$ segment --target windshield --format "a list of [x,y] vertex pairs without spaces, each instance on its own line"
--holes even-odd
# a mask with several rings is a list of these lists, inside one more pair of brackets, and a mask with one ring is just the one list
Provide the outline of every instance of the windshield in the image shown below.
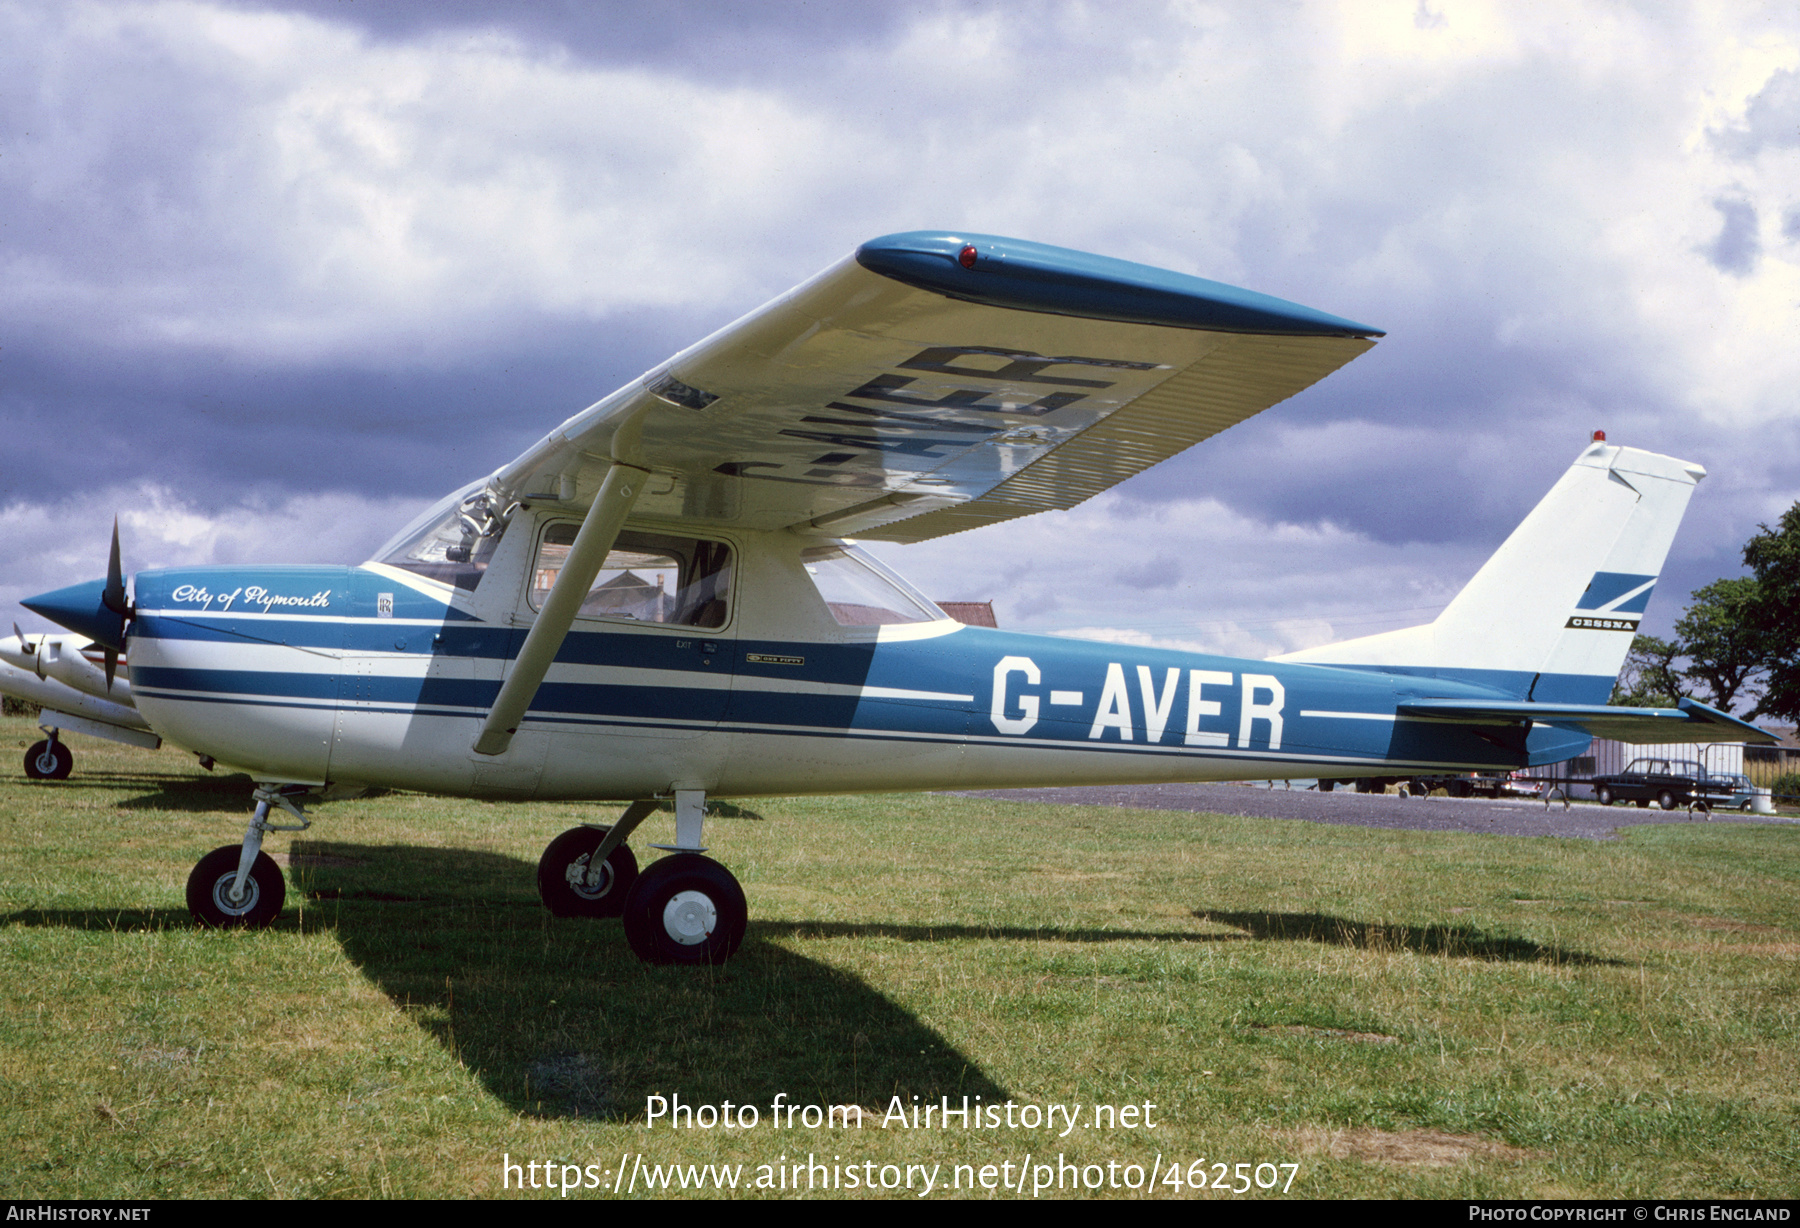
[[497,493],[486,489],[483,482],[475,482],[452,494],[407,526],[376,555],[375,561],[403,569],[471,592],[477,588],[505,531],[513,508],[505,506]]

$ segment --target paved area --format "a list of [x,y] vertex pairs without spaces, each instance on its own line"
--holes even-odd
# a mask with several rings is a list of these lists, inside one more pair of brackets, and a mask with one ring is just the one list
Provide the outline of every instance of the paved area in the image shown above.
[[[1033,802],[1177,810],[1408,830],[1468,832],[1512,836],[1551,836],[1609,839],[1621,828],[1638,824],[1706,822],[1704,816],[1617,804],[1607,807],[1578,802],[1565,811],[1560,801],[1547,808],[1541,800],[1495,799],[1408,798],[1337,790],[1326,794],[1306,789],[1285,789],[1278,783],[1275,788],[1226,784],[1178,784],[970,791],[959,795]],[[1712,822],[1794,823],[1793,818],[1746,815],[1723,811],[1712,814]]]

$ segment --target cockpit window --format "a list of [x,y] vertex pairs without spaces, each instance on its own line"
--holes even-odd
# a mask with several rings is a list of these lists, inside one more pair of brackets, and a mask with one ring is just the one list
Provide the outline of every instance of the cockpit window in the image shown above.
[[948,616],[899,578],[855,546],[841,545],[806,550],[801,554],[804,567],[836,621],[842,626],[873,626],[937,621]]
[[471,591],[476,590],[503,535],[516,505],[506,505],[499,495],[478,482],[456,492],[408,526],[377,554],[376,561]]
[[[624,529],[618,536],[578,613],[585,617],[620,619],[708,628],[722,627],[726,622],[732,552],[727,544]],[[540,609],[558,579],[581,525],[561,521],[547,526],[543,534],[532,573],[531,606]]]

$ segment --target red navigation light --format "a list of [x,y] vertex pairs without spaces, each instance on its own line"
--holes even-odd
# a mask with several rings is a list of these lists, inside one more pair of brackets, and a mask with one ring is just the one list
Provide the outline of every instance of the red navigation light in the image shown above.
[[1593,442],[1602,443],[1606,441],[1606,434],[1604,430],[1597,430],[1593,432]]
[[976,248],[972,245],[965,245],[960,251],[958,259],[962,267],[972,270],[975,264],[977,255]]

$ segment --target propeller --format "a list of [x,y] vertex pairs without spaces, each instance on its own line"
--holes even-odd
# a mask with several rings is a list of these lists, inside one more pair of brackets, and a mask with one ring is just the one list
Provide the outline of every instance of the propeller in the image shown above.
[[125,648],[126,623],[136,615],[127,597],[122,569],[118,521],[115,516],[106,579],[85,582],[23,600],[19,603],[45,618],[94,641],[104,651],[107,686],[110,691],[116,672],[119,655]]
[[[122,635],[124,621],[130,618],[133,613],[127,601],[123,581],[118,520],[115,516],[111,540],[107,579],[101,600],[105,608],[120,616]],[[109,694],[112,688],[119,658],[118,649],[109,645],[104,645],[104,666],[107,688]]]
[[12,627],[15,637],[19,643],[21,654],[32,658],[34,669],[40,679],[44,678],[42,657],[38,650],[42,645],[44,636],[40,635],[39,643],[34,645],[28,641],[25,634],[18,623],[14,620]]

